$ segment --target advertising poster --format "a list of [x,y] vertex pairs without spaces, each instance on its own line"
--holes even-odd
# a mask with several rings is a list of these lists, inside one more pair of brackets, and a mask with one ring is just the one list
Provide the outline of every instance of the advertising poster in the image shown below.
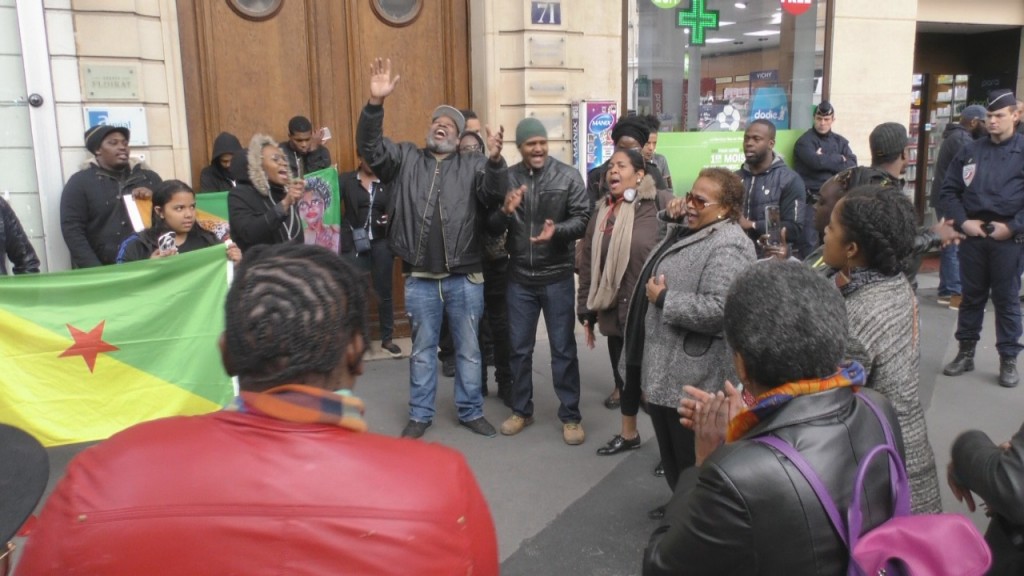
[[[664,155],[668,162],[676,195],[681,196],[690,190],[697,175],[703,167],[722,167],[732,170],[738,170],[745,160],[742,148],[743,132],[660,132],[658,143],[658,152]],[[788,165],[792,166],[792,152],[796,141],[803,132],[796,130],[778,130],[774,151],[785,159]]]
[[611,100],[601,100],[599,101],[581,101],[580,105],[578,125],[580,134],[580,152],[577,166],[584,178],[589,171],[605,162],[611,156],[614,147],[611,137],[611,131],[618,118],[616,102]]

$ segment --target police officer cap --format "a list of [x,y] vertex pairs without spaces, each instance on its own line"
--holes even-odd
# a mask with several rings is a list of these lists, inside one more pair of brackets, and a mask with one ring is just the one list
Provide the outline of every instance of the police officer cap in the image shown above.
[[816,107],[814,113],[816,115],[825,117],[830,116],[834,114],[834,108],[829,101],[821,101]]
[[1013,91],[1006,89],[1001,89],[990,92],[986,108],[990,112],[994,112],[1010,106],[1016,106],[1016,101]]

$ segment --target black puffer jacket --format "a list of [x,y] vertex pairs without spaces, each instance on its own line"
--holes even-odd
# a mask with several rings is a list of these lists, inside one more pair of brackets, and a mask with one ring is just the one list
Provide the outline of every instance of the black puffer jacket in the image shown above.
[[[509,169],[510,190],[526,185],[522,201],[513,215],[507,217],[498,209],[495,216],[508,231],[507,248],[511,259],[508,277],[520,283],[532,285],[547,284],[573,276],[575,261],[575,240],[584,237],[590,215],[590,202],[582,178],[576,169],[548,156],[542,169],[534,171],[521,162]],[[539,235],[547,218],[555,222],[554,236],[548,243],[534,244],[529,238]],[[500,227],[496,228],[493,217],[489,228],[492,233],[500,233]]]
[[503,159],[494,164],[482,155],[453,153],[438,161],[432,153],[409,142],[395,143],[383,137],[384,107],[367,104],[360,115],[357,130],[357,144],[363,159],[384,184],[391,186],[393,211],[389,233],[390,247],[394,254],[413,267],[426,265],[430,231],[436,214],[440,210],[445,264],[448,271],[479,266],[482,260],[482,225],[486,211],[500,203],[509,189],[507,165]]
[[12,265],[13,274],[36,273],[40,272],[40,261],[29,239],[12,208],[4,199],[0,197],[0,250],[0,275],[7,275],[6,260],[10,261]]
[[71,176],[65,186],[61,196],[60,211],[62,233],[69,250],[73,268],[82,268],[114,264],[121,243],[134,232],[123,198],[137,188],[143,187],[152,190],[163,181],[155,172],[144,168],[141,163],[134,163],[122,172],[112,172],[102,168],[93,160],[80,171]]
[[[791,444],[816,471],[842,513],[849,507],[858,464],[871,449],[886,442],[879,421],[865,402],[855,400],[853,390],[847,387],[794,398],[739,440],[720,447],[698,468],[690,468],[681,478],[665,515],[665,525],[654,533],[644,559],[643,575],[718,575],[723,574],[833,576],[847,573],[848,554],[809,483],[790,461],[771,447],[749,440],[755,436],[774,435]],[[887,461],[878,456],[867,473],[863,505],[865,531],[875,527],[892,516]],[[886,415],[895,436],[898,450],[903,454],[902,438],[892,407],[879,393],[861,388]]]
[[262,167],[262,149],[266,146],[278,146],[269,136],[258,134],[253,137],[245,154],[238,154],[232,159],[231,170],[237,182],[228,195],[229,222],[232,239],[243,252],[254,245],[303,241],[303,228],[295,204],[286,209],[280,204],[286,193],[283,187],[270,183]]

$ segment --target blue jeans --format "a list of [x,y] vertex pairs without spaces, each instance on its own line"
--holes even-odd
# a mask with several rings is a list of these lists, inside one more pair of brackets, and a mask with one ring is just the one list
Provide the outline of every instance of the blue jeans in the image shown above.
[[937,292],[939,296],[949,296],[961,294],[960,264],[957,245],[951,244],[941,250],[939,273],[939,284]]
[[575,279],[571,276],[564,280],[550,284],[537,286],[525,285],[509,279],[507,293],[510,344],[510,367],[513,379],[512,386],[513,412],[528,418],[533,414],[533,400],[532,363],[539,317],[543,311],[550,344],[552,376],[555,392],[560,401],[558,416],[563,423],[580,421],[579,401],[580,395],[580,377],[575,336]]
[[421,422],[431,422],[435,413],[435,402],[437,383],[437,350],[442,318],[446,315],[451,329],[456,352],[455,400],[459,421],[469,421],[483,416],[483,400],[481,384],[481,357],[478,341],[478,329],[484,306],[483,285],[470,282],[465,275],[452,275],[439,281],[408,276],[405,281],[406,308],[412,327],[412,351],[410,357],[410,400],[409,419]]

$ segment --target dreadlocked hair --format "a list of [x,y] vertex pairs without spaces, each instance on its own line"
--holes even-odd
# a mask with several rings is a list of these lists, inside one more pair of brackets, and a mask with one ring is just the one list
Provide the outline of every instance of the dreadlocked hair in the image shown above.
[[900,192],[884,185],[870,185],[853,189],[845,196],[839,220],[845,232],[845,242],[856,242],[867,258],[868,266],[887,276],[893,276],[907,269],[913,249],[916,230],[916,219],[911,202]]
[[257,392],[296,381],[304,376],[328,374],[337,367],[351,338],[357,334],[365,336],[366,322],[365,283],[361,275],[338,255],[322,247],[302,244],[257,245],[247,251],[236,273],[226,301],[225,339],[229,373],[239,376],[241,389]]

